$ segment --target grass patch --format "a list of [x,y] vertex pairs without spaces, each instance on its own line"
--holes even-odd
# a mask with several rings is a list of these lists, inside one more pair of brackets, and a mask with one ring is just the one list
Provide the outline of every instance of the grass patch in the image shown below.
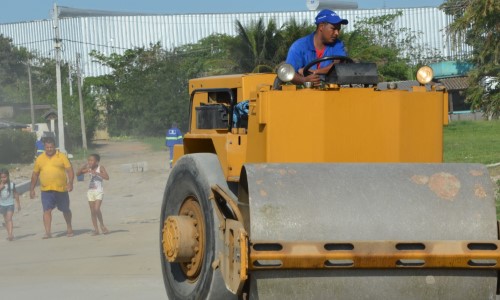
[[500,180],[497,180],[496,183],[496,190],[495,194],[496,198],[496,210],[497,220],[500,220]]
[[444,162],[450,162],[475,163],[491,164],[500,162],[500,121],[460,121],[451,123],[444,128]]
[[84,160],[86,161],[89,154],[94,153],[93,149],[91,148],[86,149],[82,148],[76,148],[71,151],[68,152],[73,156],[72,160]]
[[[444,162],[472,163],[495,164],[500,162],[500,121],[460,121],[451,123],[444,128]],[[497,219],[500,219],[500,180],[496,180],[495,195]],[[491,177],[500,176],[500,165],[488,168]]]
[[113,137],[109,140],[120,142],[125,141],[139,141],[146,144],[150,146],[152,151],[164,151],[165,149],[165,137],[145,137],[125,136],[121,136],[117,137]]
[[137,139],[144,143],[150,145],[151,149],[154,151],[161,151],[165,150],[165,137],[144,137],[139,139]]

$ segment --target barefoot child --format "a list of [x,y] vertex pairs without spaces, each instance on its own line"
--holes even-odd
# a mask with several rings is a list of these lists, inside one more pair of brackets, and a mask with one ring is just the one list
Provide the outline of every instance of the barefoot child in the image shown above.
[[15,209],[14,198],[18,211],[22,210],[21,209],[19,195],[16,190],[15,184],[11,182],[8,170],[4,169],[0,169],[0,213],[3,215],[8,235],[7,240],[11,241],[14,239],[13,234],[13,224],[12,217]]
[[103,180],[109,180],[109,176],[106,170],[103,166],[99,164],[100,160],[100,156],[97,154],[91,154],[88,158],[88,163],[80,168],[77,173],[77,176],[87,173],[90,175],[90,179],[89,188],[87,194],[90,209],[91,213],[91,217],[94,228],[92,235],[99,235],[99,231],[97,221],[99,221],[100,227],[103,234],[108,233],[108,229],[104,226],[102,214],[100,208],[102,203],[103,197]]

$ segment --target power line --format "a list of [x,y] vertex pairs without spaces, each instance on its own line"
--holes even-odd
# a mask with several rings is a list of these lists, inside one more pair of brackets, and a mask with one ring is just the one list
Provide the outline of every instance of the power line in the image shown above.
[[88,45],[100,47],[109,48],[124,50],[128,50],[130,48],[126,48],[114,46],[99,44],[86,42],[73,40],[67,39],[60,39],[63,41],[72,42],[74,43]]
[[20,46],[33,44],[46,42],[51,41],[53,41],[53,39],[44,39],[46,40],[41,40],[29,42],[21,43],[15,43],[16,46]]

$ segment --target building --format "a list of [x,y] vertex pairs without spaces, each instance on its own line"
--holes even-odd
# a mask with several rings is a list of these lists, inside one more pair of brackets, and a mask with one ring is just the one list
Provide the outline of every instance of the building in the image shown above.
[[[106,12],[60,7],[59,23],[63,60],[72,63],[76,62],[76,54],[80,52],[83,76],[96,76],[108,73],[109,69],[93,61],[88,54],[93,50],[106,54],[116,53],[121,54],[127,49],[138,47],[147,47],[152,43],[160,42],[162,46],[169,50],[188,43],[195,43],[201,39],[215,33],[236,35],[235,21],[239,20],[244,26],[261,17],[266,22],[273,18],[279,27],[293,18],[300,23],[304,21],[312,23],[317,11],[244,13],[206,14],[178,14],[164,15],[122,14],[114,12]],[[403,15],[396,20],[396,27],[409,29],[421,33],[416,43],[434,49],[443,57],[449,60],[460,59],[472,51],[467,45],[453,46],[451,40],[446,34],[445,29],[453,19],[437,8],[433,7],[424,8],[357,10],[338,10],[341,16],[349,20],[349,24],[343,29],[347,31],[352,30],[357,22],[365,18],[390,14],[402,11]],[[0,24],[0,34],[12,38],[14,44],[48,57],[54,54],[54,31],[52,19],[27,22]]]

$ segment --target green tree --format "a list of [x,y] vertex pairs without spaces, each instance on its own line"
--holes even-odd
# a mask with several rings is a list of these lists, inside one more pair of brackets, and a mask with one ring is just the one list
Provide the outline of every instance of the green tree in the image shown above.
[[447,0],[440,7],[445,13],[454,17],[454,20],[448,29],[448,33],[452,36],[456,43],[464,42],[473,47],[472,55],[470,59],[474,63],[475,67],[469,74],[469,79],[470,86],[467,92],[467,101],[471,103],[473,108],[480,109],[490,118],[494,118],[500,116],[500,7],[500,1],[486,0]]
[[[63,110],[65,137],[65,148],[71,151],[82,145],[79,99],[77,91],[77,85],[76,74],[72,74],[73,79],[71,85],[74,94],[70,95],[69,71],[70,67],[67,63],[61,61],[61,83]],[[53,109],[57,109],[56,76],[56,63],[54,59],[32,56],[31,65],[33,97],[35,104],[50,104]],[[98,114],[94,99],[90,94],[90,90],[84,83],[82,90],[84,112],[87,137],[91,138],[97,126]],[[42,116],[43,112],[35,116],[37,122],[45,122]],[[21,121],[25,123],[30,123],[30,116],[24,115]],[[26,96],[24,102],[28,102],[29,96]],[[26,90],[29,85],[26,84]]]
[[28,76],[27,73],[27,68],[24,62],[27,62],[27,58],[29,54],[25,48],[19,48],[14,46],[11,39],[0,34],[0,102],[9,102],[14,103],[22,101],[24,95],[26,95],[24,87],[24,82],[28,88],[27,81]]
[[402,15],[402,11],[398,11],[397,13],[367,18],[359,21],[354,25],[354,30],[348,33],[343,33],[340,38],[344,41],[350,57],[356,60],[373,62],[377,63],[380,76],[382,81],[395,81],[412,79],[416,70],[419,65],[426,63],[433,59],[438,59],[440,56],[436,50],[430,49],[424,45],[419,45],[415,42],[421,33],[415,32],[407,28],[396,28],[394,21]]
[[106,107],[108,114],[108,128],[111,135],[129,135],[152,136],[163,135],[165,130],[173,121],[177,121],[183,129],[187,127],[187,109],[188,105],[187,84],[187,73],[182,68],[182,61],[176,53],[165,51],[158,43],[146,48],[138,48],[126,50],[122,55],[114,54],[109,56],[96,52],[91,53],[100,63],[113,69],[111,74],[88,80],[94,86],[95,96],[99,98]]
[[280,29],[277,28],[276,22],[271,18],[266,26],[263,17],[256,21],[252,21],[248,26],[244,27],[240,21],[236,21],[237,35],[235,42],[232,47],[231,51],[235,61],[239,62],[240,67],[239,71],[244,72],[268,72],[273,71],[276,64],[280,62],[280,58],[276,55],[283,40]]
[[[50,104],[54,109],[57,108],[56,99],[56,89],[55,60],[39,56],[26,50],[25,48],[13,46],[11,39],[0,35],[0,101],[7,101],[11,103],[15,103],[28,105],[30,101],[29,92],[28,64],[30,64],[31,72],[33,100],[34,104]],[[75,92],[72,97],[69,94],[68,72],[69,68],[68,64],[62,63],[61,68],[61,72],[63,100],[63,109],[65,125],[65,131],[66,149],[71,150],[75,147],[81,145],[81,136],[79,102],[77,93]],[[83,93],[87,135],[92,137],[97,121],[97,114],[93,100],[89,95],[89,89],[84,89]],[[29,111],[15,116],[14,120],[23,123],[31,123],[31,117]],[[42,117],[44,112],[39,112],[35,114],[35,122],[46,122]],[[77,83],[74,79],[72,88],[77,92]]]
[[214,34],[202,39],[196,43],[184,45],[175,49],[175,55],[181,60],[182,68],[186,73],[187,78],[193,78],[205,76],[220,75],[235,73],[238,67],[238,63],[232,59],[230,51],[231,45],[235,44],[235,37],[224,34]]
[[285,61],[290,47],[293,43],[300,38],[305,36],[315,31],[315,25],[311,25],[306,21],[299,23],[293,18],[282,26],[280,35],[282,38],[278,46],[275,62],[280,62]]

